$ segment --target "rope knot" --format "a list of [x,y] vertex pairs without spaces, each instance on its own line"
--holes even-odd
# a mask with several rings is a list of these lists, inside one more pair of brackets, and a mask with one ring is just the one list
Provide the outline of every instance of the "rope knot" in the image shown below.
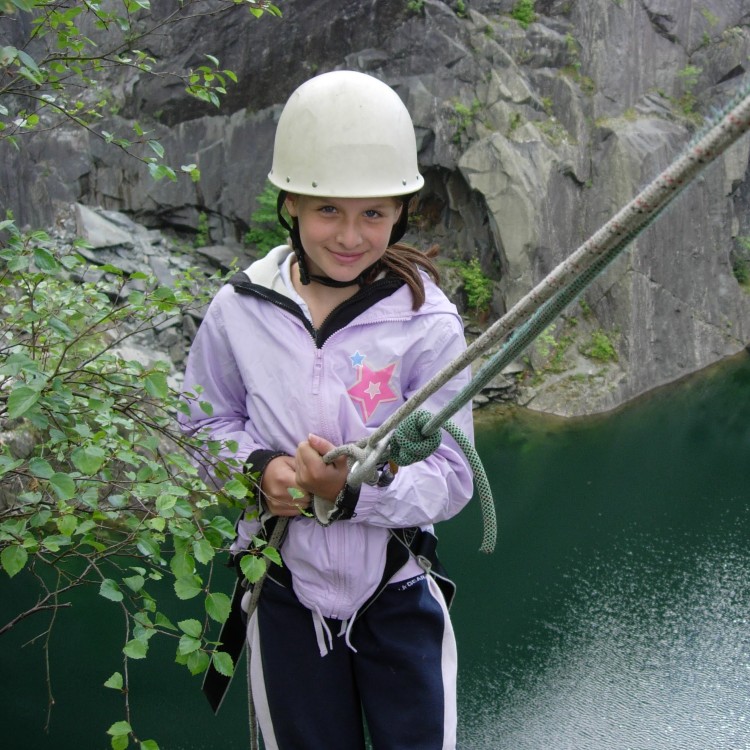
[[437,450],[441,443],[440,429],[430,435],[424,436],[422,429],[428,423],[432,416],[427,410],[417,410],[405,418],[400,424],[391,438],[390,453],[390,459],[399,466],[407,466],[425,459]]

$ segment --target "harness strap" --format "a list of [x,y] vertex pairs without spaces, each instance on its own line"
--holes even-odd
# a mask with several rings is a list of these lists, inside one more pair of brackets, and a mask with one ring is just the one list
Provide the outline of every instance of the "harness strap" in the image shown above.
[[[219,637],[220,649],[231,656],[233,664],[237,664],[246,643],[247,617],[242,607],[242,601],[250,586],[241,569],[240,562],[243,556],[251,553],[244,551],[230,556],[226,566],[234,568],[237,576],[231,601],[230,613],[223,625]],[[202,689],[215,714],[217,714],[233,678],[220,673],[211,661],[204,677]],[[287,519],[280,525],[281,518],[276,516],[265,516],[262,520],[262,529],[261,534],[273,547],[280,547],[287,532]],[[279,568],[269,560],[265,575],[253,586],[253,600],[259,594],[264,578],[269,575],[269,568],[273,566]],[[252,599],[248,612],[251,613],[255,603]]]

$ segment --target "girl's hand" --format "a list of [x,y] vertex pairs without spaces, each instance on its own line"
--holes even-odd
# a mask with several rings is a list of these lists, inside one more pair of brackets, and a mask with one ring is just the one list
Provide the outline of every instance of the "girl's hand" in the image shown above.
[[347,456],[338,457],[332,464],[326,464],[322,459],[328,452],[336,447],[327,440],[311,433],[307,440],[298,445],[296,456],[296,485],[306,491],[328,501],[333,502],[344,487],[348,473]]
[[263,472],[261,483],[261,490],[264,496],[265,504],[269,512],[276,516],[293,517],[301,514],[301,510],[309,506],[312,498],[307,494],[300,498],[294,498],[290,492],[290,488],[299,488],[295,473],[295,459],[289,456],[278,456],[270,461]]

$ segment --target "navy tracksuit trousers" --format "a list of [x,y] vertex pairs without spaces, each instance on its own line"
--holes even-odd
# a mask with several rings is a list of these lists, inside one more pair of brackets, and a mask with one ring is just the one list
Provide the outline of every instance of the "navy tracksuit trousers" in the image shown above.
[[443,597],[431,577],[424,575],[388,585],[378,598],[355,620],[350,632],[351,649],[340,632],[341,621],[324,620],[332,635],[330,650],[322,657],[312,613],[297,600],[292,590],[268,579],[248,628],[253,699],[266,750],[360,750],[365,747],[365,721],[374,750],[454,750],[456,722],[456,649],[453,631]]

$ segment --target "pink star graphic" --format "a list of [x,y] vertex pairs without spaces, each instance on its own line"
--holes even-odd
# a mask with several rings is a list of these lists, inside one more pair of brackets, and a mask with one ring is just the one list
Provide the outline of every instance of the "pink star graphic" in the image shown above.
[[363,364],[357,368],[357,381],[348,391],[353,401],[359,405],[365,421],[369,419],[379,404],[397,400],[397,395],[390,389],[389,382],[396,365],[394,363],[378,371],[371,370],[367,365]]

